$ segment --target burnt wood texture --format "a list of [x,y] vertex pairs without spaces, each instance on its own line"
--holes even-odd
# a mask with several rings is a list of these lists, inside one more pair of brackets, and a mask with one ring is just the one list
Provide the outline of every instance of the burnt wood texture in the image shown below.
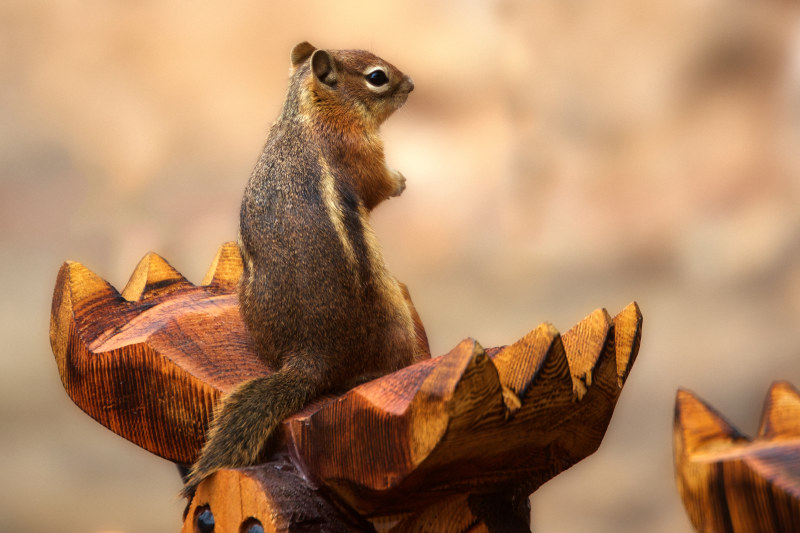
[[775,382],[770,389],[764,405],[759,431],[754,439],[746,436],[697,396],[686,390],[678,390],[675,408],[674,433],[674,461],[678,488],[686,510],[695,529],[702,533],[800,532],[800,393],[788,382]]
[[[643,316],[634,302],[613,317],[601,308],[562,335],[550,324],[541,324],[512,345],[487,349],[468,338],[447,353],[355,387],[342,395],[321,398],[284,421],[262,465],[221,471],[200,484],[187,508],[183,532],[203,530],[198,524],[213,518],[216,531],[301,531],[529,531],[529,495],[543,483],[595,451],[602,440],[618,398],[639,349]],[[119,435],[165,459],[187,466],[198,457],[215,401],[241,381],[271,372],[256,354],[238,311],[236,287],[243,266],[236,243],[223,244],[202,284],[194,286],[157,254],[146,255],[121,293],[82,264],[67,261],[59,271],[53,298],[50,336],[61,379],[70,398],[90,416]],[[419,340],[428,345],[420,319],[414,314]]]

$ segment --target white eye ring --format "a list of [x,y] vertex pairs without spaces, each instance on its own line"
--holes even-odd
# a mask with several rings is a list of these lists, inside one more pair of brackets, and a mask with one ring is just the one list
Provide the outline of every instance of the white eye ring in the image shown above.
[[364,77],[368,88],[372,91],[378,93],[382,93],[388,90],[390,86],[389,77],[386,71],[383,67],[374,67],[367,69],[364,73]]

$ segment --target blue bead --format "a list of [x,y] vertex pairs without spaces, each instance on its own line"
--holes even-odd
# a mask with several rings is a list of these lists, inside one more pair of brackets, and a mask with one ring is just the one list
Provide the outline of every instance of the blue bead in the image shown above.
[[197,516],[197,526],[200,533],[212,533],[215,528],[215,521],[214,516],[210,509],[206,508],[201,512]]

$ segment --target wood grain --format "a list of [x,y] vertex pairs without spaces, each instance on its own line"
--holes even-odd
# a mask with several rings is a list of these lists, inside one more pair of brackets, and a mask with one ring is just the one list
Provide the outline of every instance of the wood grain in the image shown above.
[[[613,318],[601,308],[562,335],[551,324],[542,324],[510,346],[485,349],[474,339],[466,339],[445,355],[424,361],[356,387],[341,396],[320,398],[284,422],[274,443],[274,454],[262,466],[221,471],[199,486],[186,517],[185,531],[192,531],[199,514],[208,511],[235,530],[249,519],[257,519],[265,530],[285,531],[309,509],[327,509],[331,524],[347,524],[348,530],[413,531],[527,531],[529,527],[529,494],[549,479],[597,450],[640,345],[642,316],[634,302]],[[178,463],[191,464],[200,449],[215,400],[243,380],[270,372],[253,350],[238,311],[235,285],[241,273],[241,260],[235,243],[223,244],[201,285],[193,285],[156,253],[145,255],[121,293],[79,263],[65,262],[58,275],[51,314],[51,342],[65,390],[77,405],[105,426],[151,452]],[[427,350],[427,335],[404,287],[415,320],[420,345]],[[776,418],[770,428],[783,427]]]
[[[460,494],[529,494],[547,480],[598,449],[620,391],[618,368],[629,368],[640,334],[629,335],[616,351],[614,331],[615,324],[632,324],[640,331],[642,317],[634,303],[612,320],[605,312],[593,314],[564,335],[564,342],[551,325],[541,325],[515,344],[488,355],[477,342],[468,339],[447,354],[355,388],[336,401],[289,419],[291,451],[318,481],[332,487],[342,499],[365,516],[378,517],[384,514],[416,512],[444,496]],[[521,406],[511,411],[502,397],[504,387],[518,395]],[[575,391],[574,382],[588,373],[594,377],[581,393]]]
[[244,379],[266,374],[269,370],[255,353],[241,321],[234,289],[241,271],[241,260],[235,243],[227,243],[221,247],[203,285],[193,286],[156,254],[147,254],[138,265],[122,294],[81,264],[67,261],[61,268],[57,278],[51,314],[50,339],[64,387],[74,402],[90,416],[119,435],[160,456],[179,463],[191,463],[196,457],[216,398]]
[[306,483],[301,474],[286,455],[273,457],[269,468],[249,468],[222,470],[200,485],[185,513],[182,533],[195,533],[203,530],[196,525],[204,512],[203,520],[213,519],[215,532],[247,533],[255,525],[260,525],[265,533],[276,533],[290,531],[324,531],[332,533],[364,532],[372,530],[371,524],[353,513],[336,505],[317,488]]
[[800,395],[789,383],[777,382],[771,388],[765,402],[758,436],[752,439],[742,433],[694,394],[685,390],[679,391],[676,398],[674,432],[674,454],[677,486],[691,522],[698,532],[780,532],[800,531]]

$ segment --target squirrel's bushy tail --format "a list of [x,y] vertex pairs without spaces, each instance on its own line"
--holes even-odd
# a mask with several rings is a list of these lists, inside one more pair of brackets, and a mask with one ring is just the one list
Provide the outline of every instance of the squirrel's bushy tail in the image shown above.
[[268,376],[253,379],[240,384],[217,404],[204,446],[199,457],[187,476],[182,494],[189,497],[201,481],[219,469],[249,466],[256,462],[267,440],[281,421],[307,404],[315,394],[314,386],[307,376],[289,367]]

